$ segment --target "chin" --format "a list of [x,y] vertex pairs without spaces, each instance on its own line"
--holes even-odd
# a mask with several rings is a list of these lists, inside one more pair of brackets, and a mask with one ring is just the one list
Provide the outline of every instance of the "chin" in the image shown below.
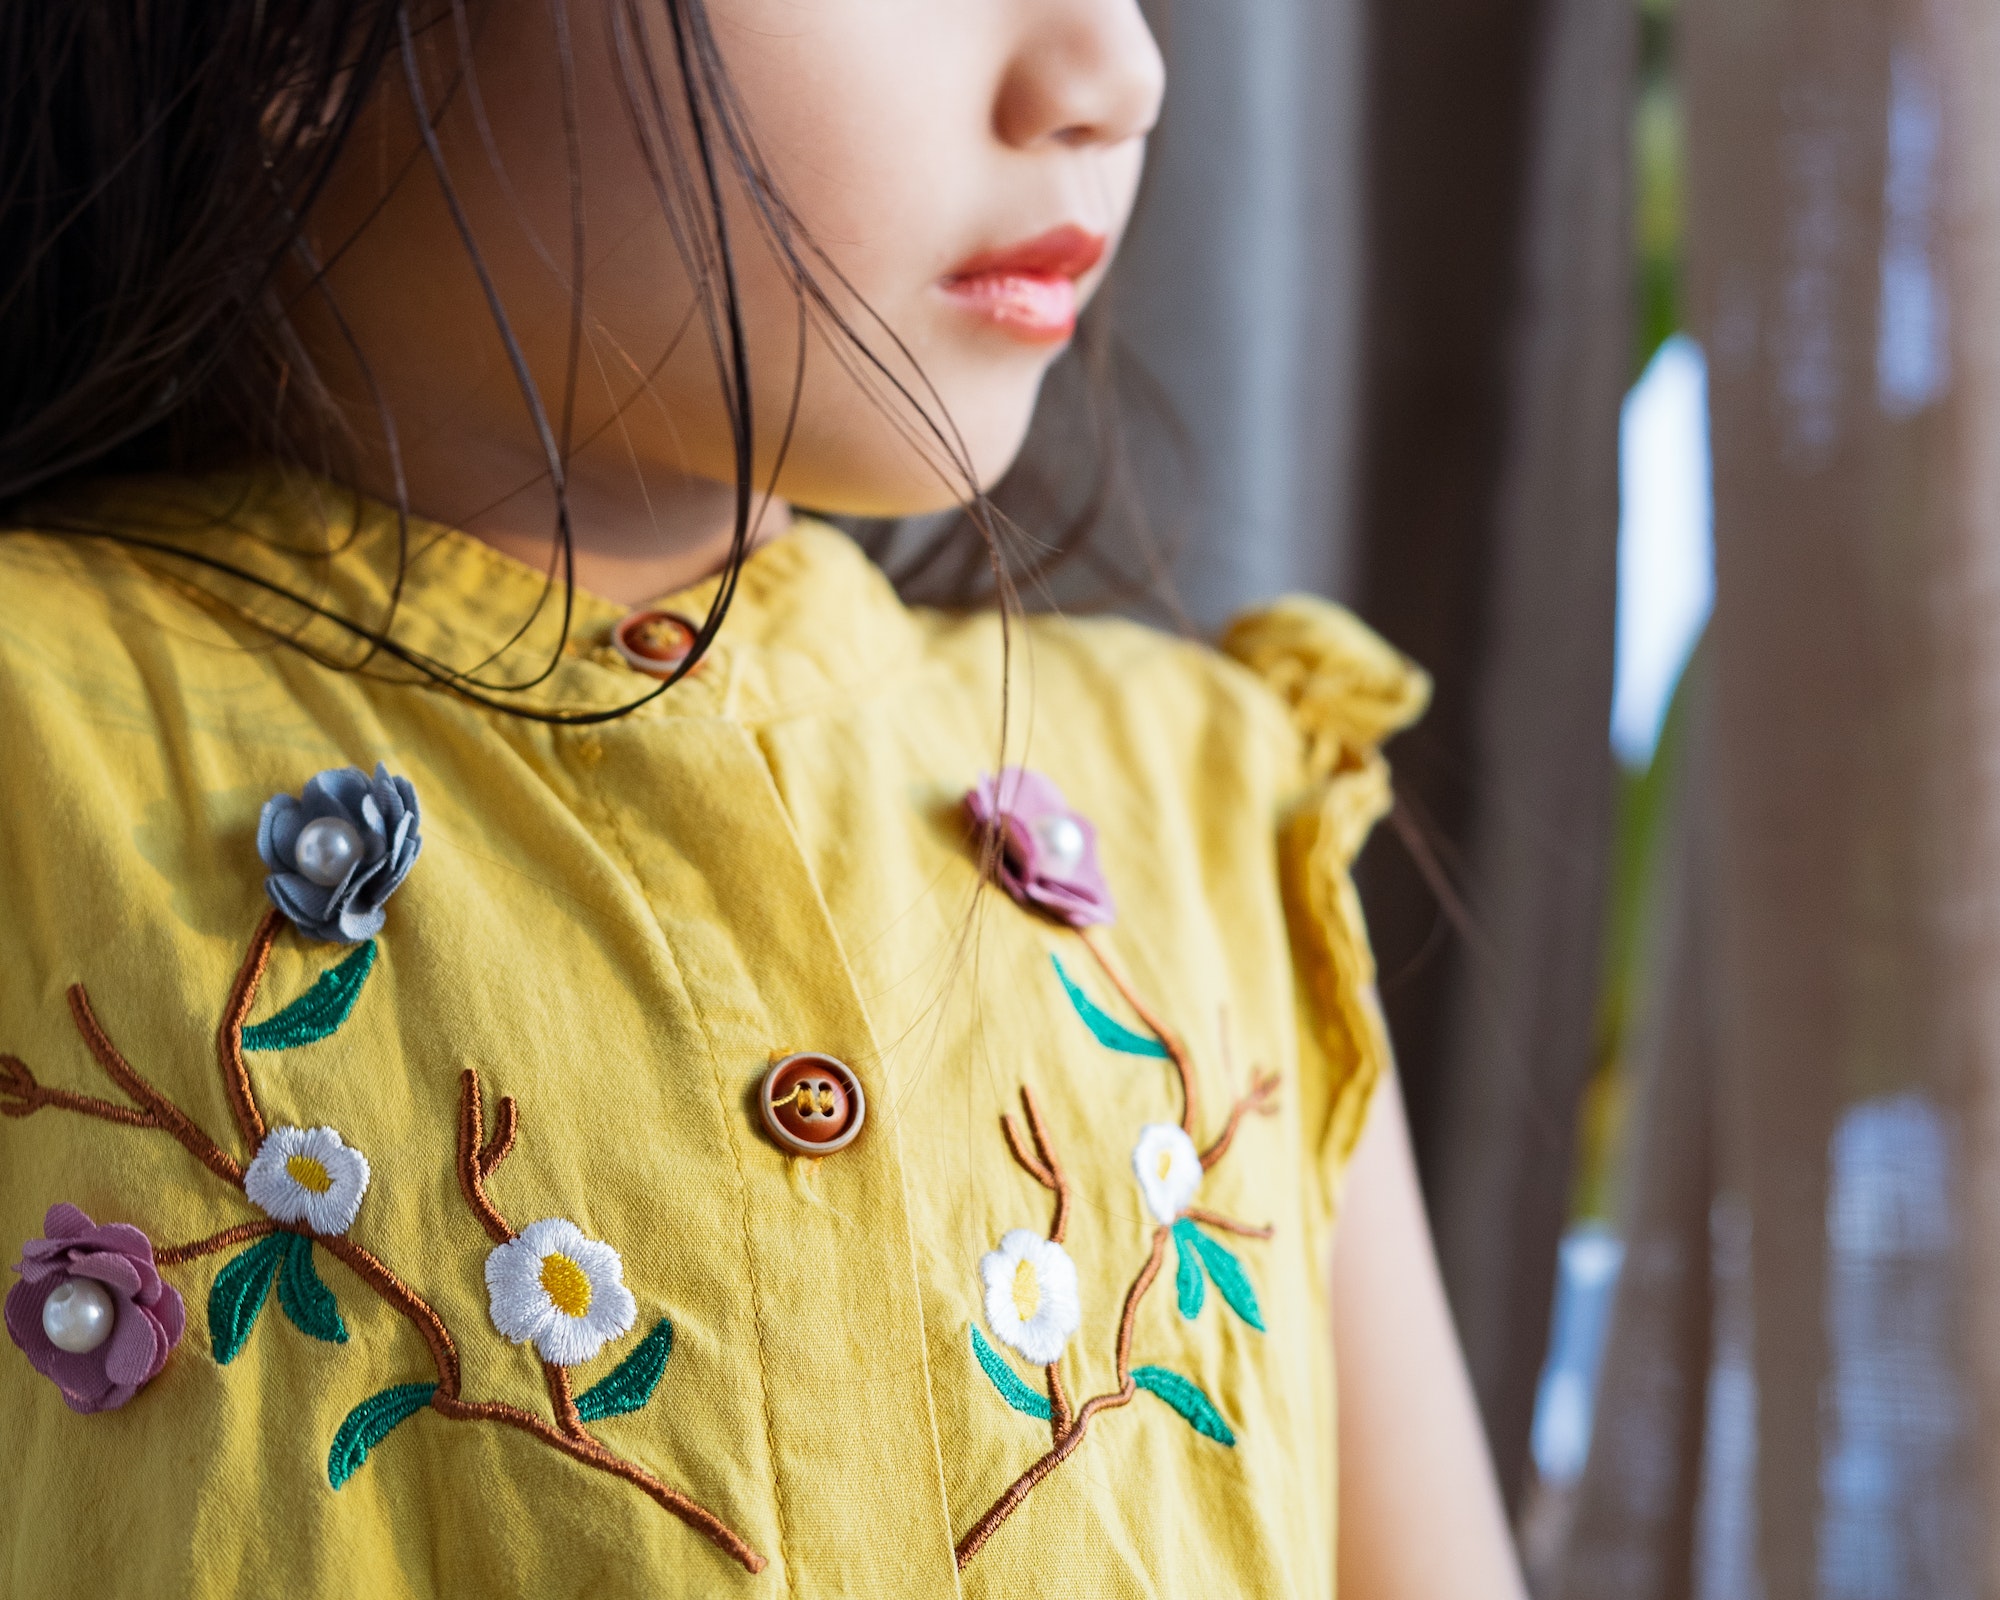
[[950,422],[941,429],[949,439],[955,433],[972,470],[969,483],[962,464],[954,467],[941,446],[933,446],[934,462],[928,460],[869,401],[856,397],[851,403],[874,417],[879,427],[855,428],[856,412],[844,419],[849,425],[824,432],[800,430],[778,488],[782,498],[834,514],[875,518],[918,516],[964,505],[974,488],[983,493],[1003,476],[1023,448],[1040,383],[1040,374],[1025,398],[1018,391],[974,393],[955,404],[947,397]]

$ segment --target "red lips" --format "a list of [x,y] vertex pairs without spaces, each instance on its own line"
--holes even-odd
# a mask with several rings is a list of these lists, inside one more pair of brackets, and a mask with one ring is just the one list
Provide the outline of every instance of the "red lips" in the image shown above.
[[965,309],[1013,337],[1029,343],[1046,344],[1065,342],[1074,332],[1078,305],[1077,281],[1102,261],[1108,240],[1075,224],[1065,224],[1019,244],[974,255],[941,280],[942,290]]

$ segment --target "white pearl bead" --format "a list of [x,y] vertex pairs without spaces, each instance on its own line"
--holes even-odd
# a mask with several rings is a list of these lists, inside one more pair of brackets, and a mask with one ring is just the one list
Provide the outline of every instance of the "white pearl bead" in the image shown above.
[[115,1322],[115,1308],[110,1296],[98,1283],[85,1279],[72,1279],[58,1286],[44,1302],[42,1310],[43,1332],[57,1348],[70,1353],[86,1353],[96,1350],[110,1338]]
[[1038,819],[1033,825],[1033,831],[1042,849],[1047,855],[1049,868],[1058,875],[1067,875],[1081,865],[1086,851],[1086,838],[1081,826],[1072,816],[1057,814]]
[[313,883],[330,888],[339,885],[362,855],[362,841],[358,830],[345,820],[335,817],[322,817],[306,824],[297,838],[294,853],[297,870]]

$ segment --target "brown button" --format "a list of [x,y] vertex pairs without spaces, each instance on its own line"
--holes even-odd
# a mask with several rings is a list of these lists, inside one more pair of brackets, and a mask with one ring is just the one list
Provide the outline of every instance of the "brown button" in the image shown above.
[[761,1082],[758,1099],[763,1123],[773,1138],[784,1147],[799,1154],[821,1156],[845,1148],[857,1137],[866,1118],[865,1098],[859,1080],[847,1065],[828,1055],[805,1053],[785,1057],[771,1067]]
[[659,677],[669,677],[691,651],[698,629],[687,619],[673,612],[641,609],[626,616],[613,629],[611,642],[624,661],[637,671]]

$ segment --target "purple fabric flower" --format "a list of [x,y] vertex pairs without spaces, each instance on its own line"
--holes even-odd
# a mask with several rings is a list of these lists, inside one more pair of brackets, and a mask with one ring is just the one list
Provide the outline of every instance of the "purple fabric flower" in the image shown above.
[[385,924],[384,902],[402,882],[421,849],[420,810],[413,787],[405,778],[391,777],[379,762],[372,779],[358,768],[328,769],[308,780],[300,796],[277,794],[267,802],[260,817],[257,848],[270,872],[264,883],[269,898],[306,936],[330,942],[357,943],[373,938]]
[[[61,1202],[47,1210],[44,1225],[46,1237],[28,1241],[14,1269],[22,1278],[6,1294],[4,1318],[8,1333],[38,1371],[53,1381],[72,1410],[87,1414],[120,1407],[161,1370],[185,1329],[183,1298],[157,1273],[150,1241],[140,1229],[124,1223],[97,1225],[76,1206]],[[96,1348],[79,1353],[57,1347],[44,1327],[44,1303],[63,1286],[80,1280],[96,1284],[109,1298],[113,1315],[110,1333]]]
[[1113,922],[1115,907],[1098,862],[1096,832],[1089,820],[1069,808],[1055,783],[1028,768],[1008,767],[996,778],[984,774],[964,799],[973,822],[984,828],[997,816],[1001,825],[1001,855],[996,867],[1000,884],[1019,904],[1042,910],[1074,928]]

